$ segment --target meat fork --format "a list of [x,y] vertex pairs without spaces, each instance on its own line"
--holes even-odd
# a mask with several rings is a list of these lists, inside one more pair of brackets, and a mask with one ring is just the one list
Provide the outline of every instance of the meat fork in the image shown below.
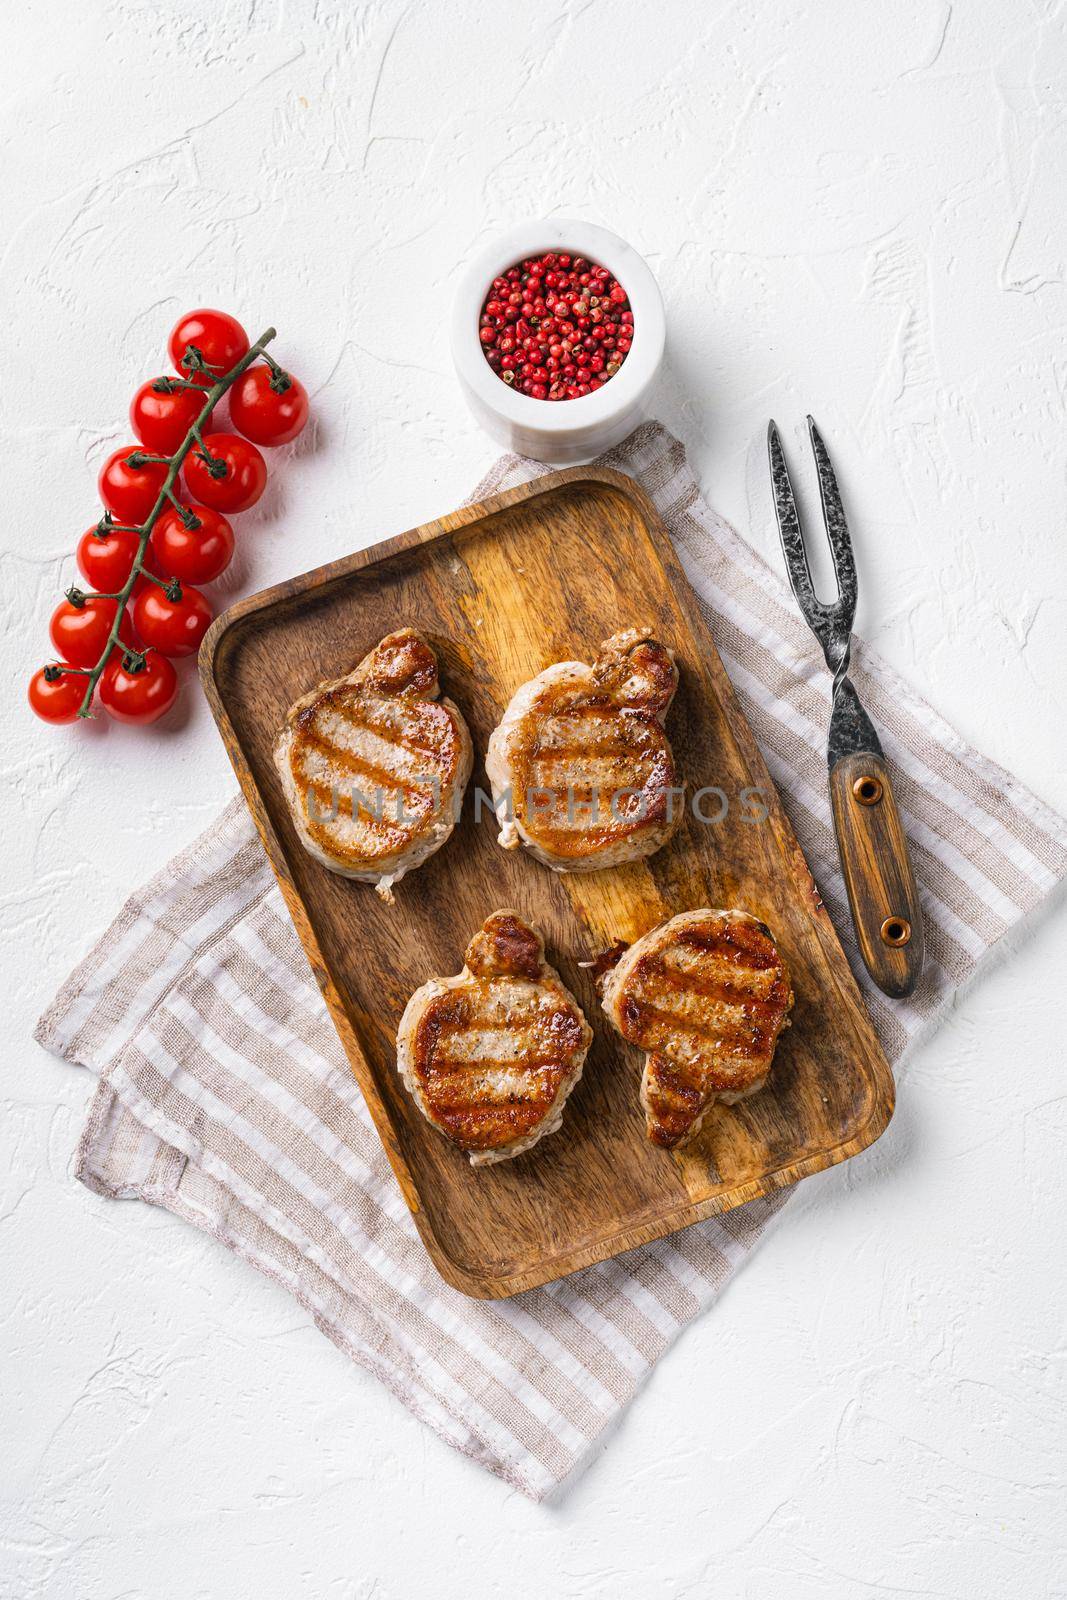
[[819,642],[834,680],[828,741],[829,784],[835,831],[850,907],[863,959],[875,983],[889,996],[900,999],[915,990],[924,960],[924,938],[920,903],[907,845],[879,737],[848,675],[858,589],[854,554],[834,471],[822,438],[810,414],[807,421],[817,472],[824,521],[839,591],[831,605],[816,596],[802,531],[779,433],[773,420],[768,425],[768,448],[774,500],[787,573],[802,615]]

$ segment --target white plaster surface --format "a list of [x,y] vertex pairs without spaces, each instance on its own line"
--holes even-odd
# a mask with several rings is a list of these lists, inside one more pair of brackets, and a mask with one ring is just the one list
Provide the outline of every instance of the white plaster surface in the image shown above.
[[0,644],[11,699],[1,733],[5,1034],[0,1092],[0,1600],[367,1600],[540,1595],[818,1600],[1064,1596],[1064,984],[1067,920],[1054,911],[958,1005],[905,1071],[895,1123],[870,1156],[808,1183],[716,1309],[679,1342],[585,1475],[557,1503],[537,1508],[451,1452],[315,1331],[282,1292],[173,1217],[92,1197],[69,1174],[91,1082],[28,1041],[37,1012],[131,889],[213,818],[235,783],[198,690],[167,728],[46,730],[23,709],[23,680],[46,653],[46,621],[94,510],[94,470],[127,433],[125,407],[182,308],[214,302],[280,334],[276,348],[314,393],[315,428],[279,457],[266,500],[239,522],[240,557],[223,587],[233,597],[446,510],[462,499],[493,455],[462,409],[447,361],[446,316],[458,265],[499,226],[553,209],[607,224],[635,242],[659,274],[669,311],[669,366],[658,414],[685,439],[709,499],[776,560],[763,479],[767,415],[792,431],[810,407],[826,431],[848,495],[862,570],[861,630],[971,739],[1067,812],[1064,541],[1067,14],[1054,0],[686,0],[355,5],[343,0],[172,0],[24,4],[3,17]]

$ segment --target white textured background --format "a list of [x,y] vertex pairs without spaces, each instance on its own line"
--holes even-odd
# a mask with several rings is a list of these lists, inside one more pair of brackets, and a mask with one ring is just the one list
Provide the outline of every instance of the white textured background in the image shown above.
[[45,730],[21,699],[79,534],[95,518],[93,477],[104,454],[127,437],[125,407],[182,308],[213,302],[281,333],[275,348],[312,389],[316,426],[277,466],[266,500],[239,521],[240,556],[224,590],[243,593],[451,508],[482,474],[492,450],[461,411],[442,332],[458,264],[501,225],[550,210],[607,224],[634,241],[659,275],[668,307],[671,359],[658,414],[684,437],[710,500],[777,560],[763,480],[767,415],[793,430],[809,407],[824,427],[848,495],[862,572],[861,629],[971,739],[1067,812],[1064,541],[1067,77],[1064,7],[1049,0],[658,0],[350,4],[341,0],[186,0],[8,6],[3,18],[0,641],[11,698],[1,734],[6,1022],[0,1109],[0,1598],[7,1600],[363,1600],[543,1595],[824,1600],[1064,1595],[1064,916],[1051,916],[959,1005],[906,1071],[895,1123],[871,1155],[808,1184],[717,1308],[678,1344],[586,1475],[557,1504],[537,1509],[446,1449],[310,1327],[282,1293],[173,1217],[92,1198],[69,1175],[90,1082],[27,1041],[38,1010],[133,886],[210,821],[235,784],[198,692],[165,730]]

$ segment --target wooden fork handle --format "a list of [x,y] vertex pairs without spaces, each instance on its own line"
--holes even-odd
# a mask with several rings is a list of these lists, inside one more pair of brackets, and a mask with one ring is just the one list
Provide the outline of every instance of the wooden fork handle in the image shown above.
[[843,756],[830,772],[830,789],[838,847],[852,915],[863,959],[875,983],[889,996],[902,999],[914,990],[923,967],[924,939],[921,909],[905,836],[884,758],[871,752]]

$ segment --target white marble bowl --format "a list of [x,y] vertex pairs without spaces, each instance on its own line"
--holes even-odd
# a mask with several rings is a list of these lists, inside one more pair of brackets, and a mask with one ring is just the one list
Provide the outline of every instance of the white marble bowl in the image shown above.
[[[585,222],[554,218],[518,225],[501,234],[469,263],[458,286],[453,306],[451,338],[453,360],[466,401],[479,423],[497,442],[522,455],[559,466],[587,462],[625,437],[647,414],[647,402],[661,366],[665,342],[665,317],[659,286],[644,260],[628,243],[606,229]],[[509,388],[486,363],[479,337],[479,317],[493,279],[521,260],[551,250],[580,254],[609,269],[627,291],[635,323],[632,346],[618,373],[598,391],[579,398],[555,402],[537,400]]]

